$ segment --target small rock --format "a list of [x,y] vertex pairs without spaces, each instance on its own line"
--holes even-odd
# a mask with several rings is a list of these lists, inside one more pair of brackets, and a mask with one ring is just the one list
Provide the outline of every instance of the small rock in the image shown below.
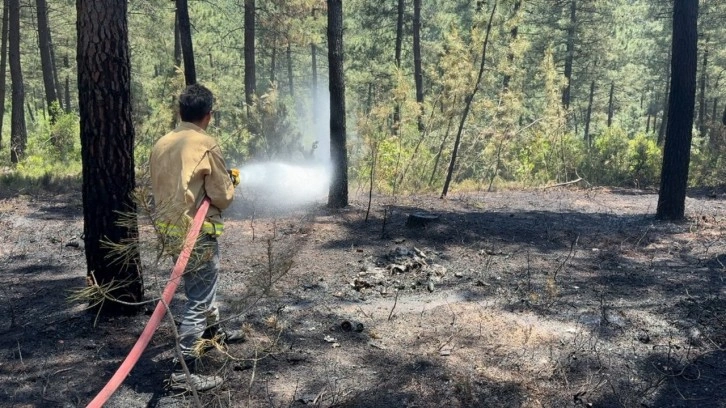
[[447,356],[451,355],[452,349],[448,347],[440,350],[439,353],[442,356]]
[[429,292],[433,292],[435,290],[435,286],[433,281],[429,280],[427,284],[427,289]]
[[637,336],[637,340],[645,344],[649,343],[651,340],[648,333],[643,331],[644,332],[640,332]]
[[337,341],[338,340],[329,335],[327,335],[324,337],[324,341],[330,343],[336,343]]
[[464,275],[460,272],[456,272],[455,271],[454,276],[458,278],[462,278]]
[[693,328],[689,329],[688,336],[688,340],[690,344],[694,345],[698,345],[701,341],[702,334],[700,330],[696,327],[691,327]]

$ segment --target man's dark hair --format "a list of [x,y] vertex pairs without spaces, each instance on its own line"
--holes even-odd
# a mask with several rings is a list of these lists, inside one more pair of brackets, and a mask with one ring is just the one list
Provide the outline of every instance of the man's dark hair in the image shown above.
[[212,111],[214,101],[214,97],[211,91],[202,85],[196,83],[191,85],[190,85],[183,91],[179,97],[179,108],[181,120],[187,122],[196,122],[204,118],[205,115]]

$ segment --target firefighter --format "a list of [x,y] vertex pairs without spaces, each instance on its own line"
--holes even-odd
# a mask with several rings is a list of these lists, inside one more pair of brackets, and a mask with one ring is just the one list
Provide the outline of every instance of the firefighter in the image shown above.
[[[179,111],[181,122],[178,127],[158,140],[153,147],[150,160],[151,181],[157,216],[156,226],[164,240],[180,243],[205,196],[210,199],[210,206],[198,240],[190,257],[190,263],[183,276],[184,288],[187,300],[179,329],[179,343],[184,361],[191,374],[188,379],[179,360],[175,358],[175,367],[170,379],[172,389],[189,389],[193,386],[198,392],[218,387],[224,381],[217,376],[199,374],[196,370],[197,361],[204,349],[205,340],[226,343],[245,340],[242,330],[225,330],[220,327],[216,298],[219,267],[219,249],[217,240],[223,231],[222,211],[232,203],[234,196],[234,189],[240,182],[239,170],[234,169],[228,170],[217,140],[205,132],[213,115],[214,96],[210,90],[198,83],[187,87],[179,97]],[[181,245],[177,245],[175,260]]]

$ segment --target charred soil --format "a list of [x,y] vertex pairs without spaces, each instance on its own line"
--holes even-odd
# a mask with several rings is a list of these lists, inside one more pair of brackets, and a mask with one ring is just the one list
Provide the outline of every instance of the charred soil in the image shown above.
[[[369,214],[363,197],[344,210],[330,210],[321,205],[303,210],[280,209],[265,203],[242,202],[229,215],[220,241],[222,265],[219,299],[225,325],[244,328],[248,340],[206,353],[202,369],[226,378],[222,388],[199,395],[203,406],[257,407],[726,407],[726,196],[719,192],[692,192],[687,200],[687,221],[678,224],[655,221],[657,195],[645,191],[601,189],[556,189],[459,194],[443,201],[432,196],[377,197]],[[70,291],[86,286],[81,203],[74,195],[14,196],[0,200],[0,341],[0,407],[84,407],[107,382],[143,330],[149,314],[100,320],[80,303],[68,302]],[[176,394],[166,388],[175,341],[170,321],[165,319],[140,361],[106,407],[187,407],[196,404],[191,394]],[[156,264],[151,247],[144,256],[146,295],[151,300],[160,293],[172,265],[169,259]],[[184,301],[181,289],[171,306],[173,316],[178,315]],[[406,222],[415,213],[426,222]],[[150,234],[142,220],[142,237]]]

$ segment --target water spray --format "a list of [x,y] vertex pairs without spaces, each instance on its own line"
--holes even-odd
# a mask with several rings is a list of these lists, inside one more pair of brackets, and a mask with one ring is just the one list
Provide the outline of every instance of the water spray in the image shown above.
[[249,200],[270,205],[278,209],[287,209],[315,203],[325,199],[327,195],[331,178],[331,167],[326,164],[296,164],[280,162],[256,162],[244,165],[239,168],[241,182],[237,192],[238,198]]

